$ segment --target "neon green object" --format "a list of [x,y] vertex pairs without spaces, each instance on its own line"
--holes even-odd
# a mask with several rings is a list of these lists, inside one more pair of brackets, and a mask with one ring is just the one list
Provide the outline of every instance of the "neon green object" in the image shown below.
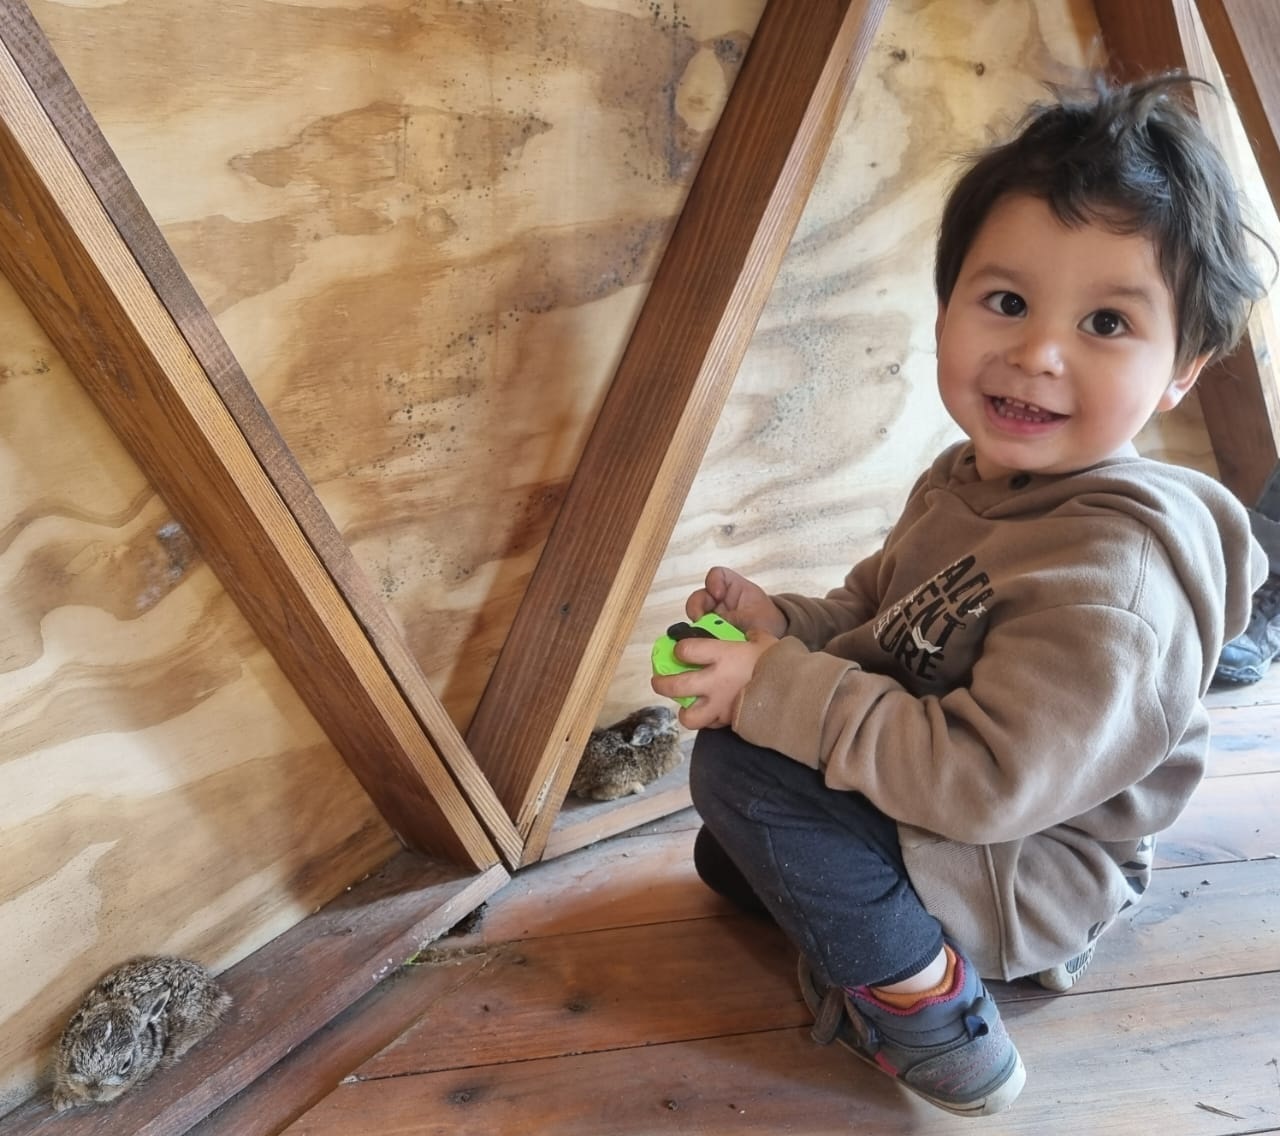
[[[677,643],[687,638],[712,638],[728,641],[746,641],[747,637],[743,632],[718,615],[709,612],[691,623],[685,622],[677,623],[668,628],[667,633],[655,641],[651,653],[653,672],[658,675],[668,675],[681,673],[691,670],[701,669],[700,665],[685,663],[676,658],[674,652]],[[691,706],[696,699],[690,695],[674,699],[683,707]]]

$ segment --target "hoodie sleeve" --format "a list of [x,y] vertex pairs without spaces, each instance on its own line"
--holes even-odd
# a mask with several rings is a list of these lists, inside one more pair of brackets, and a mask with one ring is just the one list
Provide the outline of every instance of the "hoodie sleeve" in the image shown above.
[[878,575],[883,555],[883,549],[858,563],[848,574],[842,586],[820,598],[791,594],[779,594],[771,597],[788,620],[788,635],[797,639],[811,650],[819,650],[833,639],[869,620],[879,607]]
[[1130,805],[1141,813],[1156,812],[1143,831],[1157,831],[1174,820],[1202,772],[1189,770],[1185,785],[1144,802],[1138,784],[1164,760],[1196,711],[1201,661],[1197,637],[1182,634],[1162,651],[1154,628],[1129,610],[1101,605],[1074,605],[1026,613],[990,630],[969,684],[939,696],[916,697],[892,678],[862,670],[855,664],[786,638],[765,653],[739,701],[733,727],[744,739],[820,770],[831,788],[860,791],[889,816],[962,843],[985,844],[1018,839],[1079,815],[1127,791],[1136,794]]

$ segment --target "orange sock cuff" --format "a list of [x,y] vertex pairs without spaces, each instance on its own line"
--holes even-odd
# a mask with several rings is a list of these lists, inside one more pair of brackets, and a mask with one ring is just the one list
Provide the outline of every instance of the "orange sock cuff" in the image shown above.
[[943,997],[951,992],[956,979],[957,957],[950,945],[945,943],[943,948],[946,959],[946,967],[942,979],[934,987],[921,991],[891,993],[872,987],[876,999],[896,1009],[903,1010],[913,1010],[918,1004],[927,1000]]

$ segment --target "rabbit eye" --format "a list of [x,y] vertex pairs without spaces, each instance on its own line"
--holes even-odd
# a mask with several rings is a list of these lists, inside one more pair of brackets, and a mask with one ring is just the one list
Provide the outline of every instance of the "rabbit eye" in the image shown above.
[[134,1058],[132,1054],[128,1054],[122,1059],[118,1070],[119,1074],[123,1075],[128,1073],[132,1066]]

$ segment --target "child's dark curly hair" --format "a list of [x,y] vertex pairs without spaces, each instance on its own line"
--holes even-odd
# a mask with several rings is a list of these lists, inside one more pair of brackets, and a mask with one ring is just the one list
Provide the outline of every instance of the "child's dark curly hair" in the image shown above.
[[1250,236],[1269,248],[1244,222],[1237,189],[1225,162],[1185,99],[1195,79],[1176,71],[1120,86],[1098,77],[1091,97],[1058,96],[1058,103],[1033,105],[1013,140],[981,153],[955,185],[945,205],[936,251],[935,286],[940,301],[947,303],[967,252],[995,202],[1009,195],[1024,194],[1045,200],[1059,220],[1070,227],[1095,222],[1116,232],[1148,234],[1157,249],[1162,274],[1174,300],[1178,333],[1177,362],[1181,366],[1204,354],[1216,359],[1232,349],[1243,334],[1252,304],[1267,290],[1247,250]]

